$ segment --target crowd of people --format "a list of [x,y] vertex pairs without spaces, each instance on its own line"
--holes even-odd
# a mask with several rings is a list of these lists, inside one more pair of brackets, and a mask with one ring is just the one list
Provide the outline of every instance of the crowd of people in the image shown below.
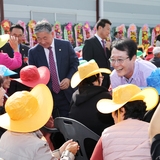
[[[0,35],[0,103],[0,158],[4,159],[29,160],[33,159],[38,160],[50,159],[57,160],[72,160],[76,158],[76,154],[80,148],[79,144],[73,140],[64,141],[58,149],[50,139],[51,133],[47,133],[41,129],[45,126],[50,128],[54,128],[54,119],[58,117],[68,117],[74,119],[83,124],[95,133],[100,137],[90,157],[91,160],[138,159],[156,160],[160,159],[160,128],[158,124],[160,113],[159,97],[160,93],[160,71],[158,67],[160,66],[160,48],[159,43],[160,39],[158,36],[155,46],[150,46],[145,52],[142,46],[138,46],[134,41],[129,38],[124,38],[121,32],[115,32],[113,41],[109,43],[106,39],[110,33],[112,23],[107,19],[100,19],[96,25],[96,32],[94,36],[86,40],[83,47],[74,49],[70,42],[62,39],[56,39],[50,23],[44,20],[37,23],[34,29],[37,39],[38,44],[30,48],[22,43],[24,31],[23,27],[18,24],[12,25],[10,29],[10,35]],[[76,52],[79,52],[77,56]]]

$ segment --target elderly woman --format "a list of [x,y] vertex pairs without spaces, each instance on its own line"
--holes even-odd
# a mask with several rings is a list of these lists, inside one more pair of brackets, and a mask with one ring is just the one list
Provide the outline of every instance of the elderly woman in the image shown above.
[[[69,115],[69,117],[76,120],[80,122],[99,135],[101,135],[102,132],[105,128],[110,126],[114,124],[113,118],[112,118],[111,114],[106,115],[102,113],[101,113],[97,110],[96,105],[99,100],[103,98],[106,98],[111,99],[111,95],[105,87],[101,86],[102,85],[103,77],[101,73],[111,74],[109,73],[111,73],[109,69],[103,68],[99,68],[95,60],[90,60],[88,63],[86,60],[82,60],[80,65],[78,66],[78,70],[73,76],[71,79],[71,86],[74,88],[78,86],[78,88],[75,92],[72,97],[71,108]],[[86,144],[88,158],[89,156],[89,159],[91,155],[96,144],[96,142],[88,142],[88,147]]]
[[[70,140],[63,144],[58,151],[58,154],[51,151],[48,144],[46,140],[43,139],[43,134],[38,130],[47,122],[50,117],[52,113],[53,105],[53,101],[51,93],[47,86],[43,84],[39,84],[33,88],[30,92],[26,91],[20,91],[15,93],[7,99],[5,106],[6,113],[0,116],[0,126],[8,130],[2,135],[0,142],[0,154],[1,158],[9,160],[9,159],[22,160],[32,160],[30,159],[39,160],[73,160],[76,153],[79,148],[78,143]],[[47,101],[47,107],[45,106]]]
[[124,159],[131,160],[135,159],[142,160],[151,160],[150,149],[149,138],[148,133],[149,123],[141,121],[144,115],[146,110],[149,110],[155,107],[158,101],[158,95],[157,91],[153,88],[149,87],[142,90],[135,85],[131,84],[125,84],[127,85],[122,85],[118,87],[113,90],[113,100],[105,99],[100,100],[97,104],[97,108],[100,112],[105,113],[112,113],[115,123],[115,125],[107,128],[103,131],[102,135],[97,144],[92,155],[91,160],[109,160]]
[[99,68],[97,64],[94,60],[90,60],[88,63],[86,60],[82,60],[80,65],[78,66],[78,70],[73,76],[71,79],[71,86],[74,88],[78,86],[78,88],[75,92],[72,97],[71,108],[69,115],[69,117],[74,119],[80,122],[99,135],[101,135],[102,132],[105,128],[114,124],[111,114],[107,115],[101,113],[97,110],[96,105],[99,100],[103,98],[107,98],[111,99],[111,95],[110,94],[107,90],[106,88],[101,86],[102,85],[103,77],[101,73],[111,74],[109,73],[111,73],[109,69],[101,68]]
[[2,74],[4,82],[3,80],[3,87],[7,92],[7,90],[10,86],[10,82],[11,82],[10,76],[17,74],[17,73],[11,70],[5,66],[4,65],[0,65],[0,74]]

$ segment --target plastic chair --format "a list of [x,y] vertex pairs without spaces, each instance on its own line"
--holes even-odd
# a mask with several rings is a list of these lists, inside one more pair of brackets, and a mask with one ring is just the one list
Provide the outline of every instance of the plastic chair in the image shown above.
[[64,145],[62,144],[66,141],[65,140],[61,132],[56,128],[49,128],[45,126],[44,126],[40,129],[43,133],[44,132],[52,134],[50,135],[50,139],[54,147],[54,149],[58,149],[62,146],[60,145]]
[[55,127],[62,133],[65,139],[65,140],[74,139],[72,140],[77,141],[80,146],[80,150],[77,153],[75,157],[76,160],[89,160],[96,144],[100,137],[100,136],[95,133],[88,128],[86,126],[79,122],[73,119],[64,117],[57,117],[56,119],[55,117],[54,123]]

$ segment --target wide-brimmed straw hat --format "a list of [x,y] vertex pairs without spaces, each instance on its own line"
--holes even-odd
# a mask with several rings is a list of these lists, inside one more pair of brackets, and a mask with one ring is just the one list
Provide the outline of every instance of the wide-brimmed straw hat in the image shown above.
[[17,73],[11,70],[5,66],[4,65],[0,65],[0,74],[4,76],[5,77],[17,74]]
[[53,102],[52,95],[49,89],[46,85],[42,84],[39,84],[32,89],[31,92],[25,91],[20,91],[16,92],[8,98],[5,105],[5,109],[6,113],[0,116],[0,127],[16,132],[31,132],[39,129],[46,124],[46,123],[51,115],[53,107]]
[[20,70],[20,78],[12,79],[29,87],[33,87],[32,88],[38,84],[47,84],[50,78],[50,72],[48,68],[44,66],[37,68],[37,67],[33,65],[29,65],[24,67]]
[[156,106],[158,102],[159,98],[157,90],[151,87],[148,87],[142,90],[137,86],[132,84],[125,84],[127,85],[122,85],[115,88],[112,93],[112,100],[108,99],[101,99],[97,104],[97,109],[102,113],[110,113],[117,110],[123,106],[128,102],[139,100],[143,100],[146,104],[147,107],[146,110],[150,110]]
[[4,46],[8,41],[10,37],[9,38],[9,34],[3,34],[5,35],[0,35],[0,48]]
[[71,87],[74,88],[83,80],[86,78],[90,77],[99,73],[105,73],[109,74],[112,72],[108,69],[104,68],[99,68],[96,62],[94,61],[96,60],[91,59],[93,60],[91,60],[87,62],[86,60],[83,60],[79,63],[81,63],[78,67],[78,71],[72,76],[71,81]]

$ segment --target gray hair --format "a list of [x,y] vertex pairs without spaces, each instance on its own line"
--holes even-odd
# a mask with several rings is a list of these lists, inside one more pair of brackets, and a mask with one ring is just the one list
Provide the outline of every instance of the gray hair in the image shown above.
[[48,33],[52,32],[52,25],[48,22],[44,20],[38,22],[37,23],[34,29],[35,34],[41,32],[48,32]]

